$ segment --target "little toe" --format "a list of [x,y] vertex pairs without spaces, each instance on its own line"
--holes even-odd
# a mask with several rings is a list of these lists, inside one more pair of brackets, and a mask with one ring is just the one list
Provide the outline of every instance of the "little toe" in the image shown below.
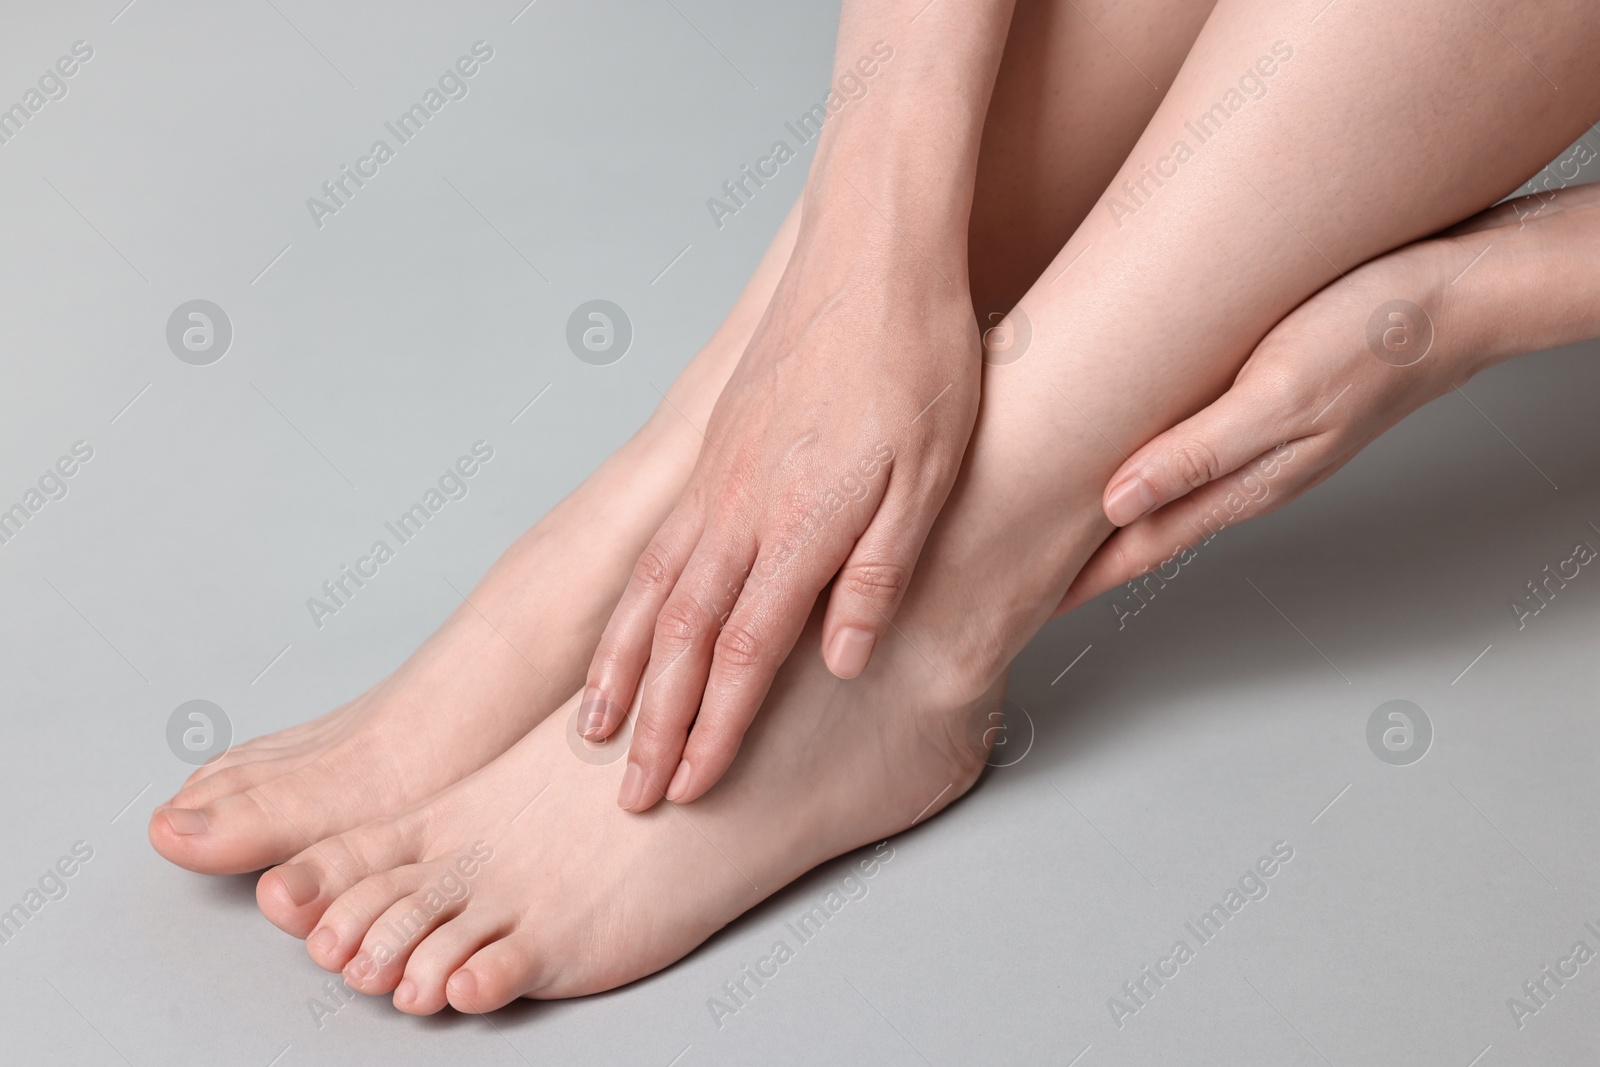
[[449,1003],[459,1011],[476,1014],[495,1010],[540,986],[544,961],[531,936],[525,933],[515,932],[478,950],[446,982],[446,992]]

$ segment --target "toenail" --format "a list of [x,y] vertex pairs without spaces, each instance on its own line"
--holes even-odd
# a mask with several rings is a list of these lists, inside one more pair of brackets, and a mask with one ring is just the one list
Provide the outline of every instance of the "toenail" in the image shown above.
[[669,801],[678,802],[688,790],[691,774],[691,767],[687,760],[681,760],[669,785],[666,796]]
[[469,1001],[477,994],[477,982],[474,974],[468,970],[458,970],[448,981],[448,992],[451,996],[456,997]]
[[307,943],[309,949],[314,950],[317,954],[325,956],[330,955],[337,946],[338,942],[338,935],[330,928],[323,928],[312,934]]
[[203,833],[209,828],[204,813],[198,810],[170,807],[165,810],[166,821],[173,833],[182,836],[190,836]]
[[397,1005],[408,1006],[415,1002],[417,994],[417,988],[413,981],[407,978],[400,983],[394,994],[394,1000]]
[[365,981],[373,977],[377,971],[377,967],[371,956],[365,953],[360,953],[347,965],[346,971],[354,978],[360,981]]
[[627,765],[620,787],[618,799],[619,806],[629,811],[638,807],[644,792],[643,770],[630,760]]
[[277,873],[295,906],[302,907],[316,899],[320,891],[319,882],[309,867],[297,864],[288,864],[278,868]]

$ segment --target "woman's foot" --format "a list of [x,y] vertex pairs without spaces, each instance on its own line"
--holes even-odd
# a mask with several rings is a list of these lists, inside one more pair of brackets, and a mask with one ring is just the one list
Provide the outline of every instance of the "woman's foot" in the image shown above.
[[425,1015],[449,1005],[467,1012],[492,1010],[519,996],[560,998],[611,989],[675,962],[745,910],[819,862],[906,828],[950,803],[972,785],[984,765],[987,713],[998,706],[1000,684],[967,699],[906,641],[892,641],[861,678],[841,683],[819,659],[819,613],[781,673],[734,766],[714,791],[691,805],[662,804],[640,816],[614,804],[625,760],[596,765],[574,754],[576,696],[492,763],[422,804],[317,844],[261,877],[256,897],[273,923],[308,942],[311,958],[367,994],[391,993],[402,1011]]
[[692,464],[698,440],[687,426],[676,432],[662,421],[629,443],[601,471],[513,546],[455,612],[400,668],[361,696],[315,720],[241,744],[194,773],[175,796],[151,815],[148,836],[159,853],[179,866],[206,873],[240,873],[277,863],[319,839],[393,811],[443,788],[493,759],[554,708],[581,681],[584,664],[637,555]]
[[577,688],[607,619],[644,547],[677,500],[698,455],[704,426],[787,261],[798,217],[797,208],[780,231],[722,327],[674,384],[651,421],[575,491],[508,550],[443,626],[393,674],[353,701],[313,721],[242,744],[194,773],[176,795],[152,814],[147,832],[156,850],[175,864],[207,874],[241,873],[278,863],[316,841],[403,808],[461,779],[503,752]]

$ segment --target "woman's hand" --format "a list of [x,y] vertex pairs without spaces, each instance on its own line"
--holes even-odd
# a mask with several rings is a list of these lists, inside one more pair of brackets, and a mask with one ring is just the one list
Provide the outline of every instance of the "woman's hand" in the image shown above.
[[1360,450],[1406,415],[1498,360],[1600,334],[1600,187],[1581,187],[1527,197],[1490,210],[1436,238],[1420,241],[1372,261],[1311,297],[1266,335],[1221,399],[1143,446],[1111,477],[1102,504],[1117,529],[1084,566],[1057,609],[1058,614],[1151,570],[1187,562],[1195,548],[1225,527],[1274,511],[1330,476]]
[[590,685],[602,694],[608,727],[631,702],[634,684],[649,663],[645,696],[629,755],[650,791],[620,798],[629,809],[654,798],[691,799],[720,778],[824,588],[833,581],[823,628],[823,656],[830,670],[844,680],[860,674],[899,604],[929,530],[953,484],[976,417],[982,361],[979,333],[963,278],[943,277],[889,232],[865,241],[873,220],[857,217],[848,258],[825,250],[837,240],[805,233],[764,319],[713,411],[697,465],[681,500],[645,551],[597,649]]
[[824,588],[833,583],[822,628],[823,661],[842,680],[859,675],[889,628],[927,534],[953,485],[976,417],[983,354],[967,281],[967,232],[982,124],[1010,20],[1012,0],[845,0],[835,61],[835,85],[803,200],[799,236],[776,293],[712,415],[696,468],[680,502],[644,553],[595,653],[583,700],[584,735],[597,741],[616,729],[641,686],[644,692],[619,793],[619,806],[641,812],[661,798],[691,802],[721,778]]

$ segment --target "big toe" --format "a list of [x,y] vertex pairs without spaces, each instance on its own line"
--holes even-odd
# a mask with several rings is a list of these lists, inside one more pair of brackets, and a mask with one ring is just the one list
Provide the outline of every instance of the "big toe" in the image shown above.
[[[356,886],[373,884],[377,877],[415,862],[419,855],[418,836],[403,819],[382,818],[318,842],[298,853],[289,862],[265,872],[257,883],[257,903],[266,919],[295,937],[306,938],[333,904]],[[320,948],[327,957],[333,946],[310,944],[314,957]],[[381,903],[386,907],[398,894],[392,894]],[[360,930],[353,933],[353,943],[360,943]],[[318,958],[318,963],[328,966],[328,959]],[[342,960],[331,969],[343,966]]]
[[219,794],[204,781],[181,792],[173,803],[157,809],[151,816],[148,830],[151,843],[164,858],[187,869],[207,874],[232,874],[250,872],[279,863],[318,840],[345,828],[356,815],[335,790],[330,791],[325,773],[311,764],[235,792]]

